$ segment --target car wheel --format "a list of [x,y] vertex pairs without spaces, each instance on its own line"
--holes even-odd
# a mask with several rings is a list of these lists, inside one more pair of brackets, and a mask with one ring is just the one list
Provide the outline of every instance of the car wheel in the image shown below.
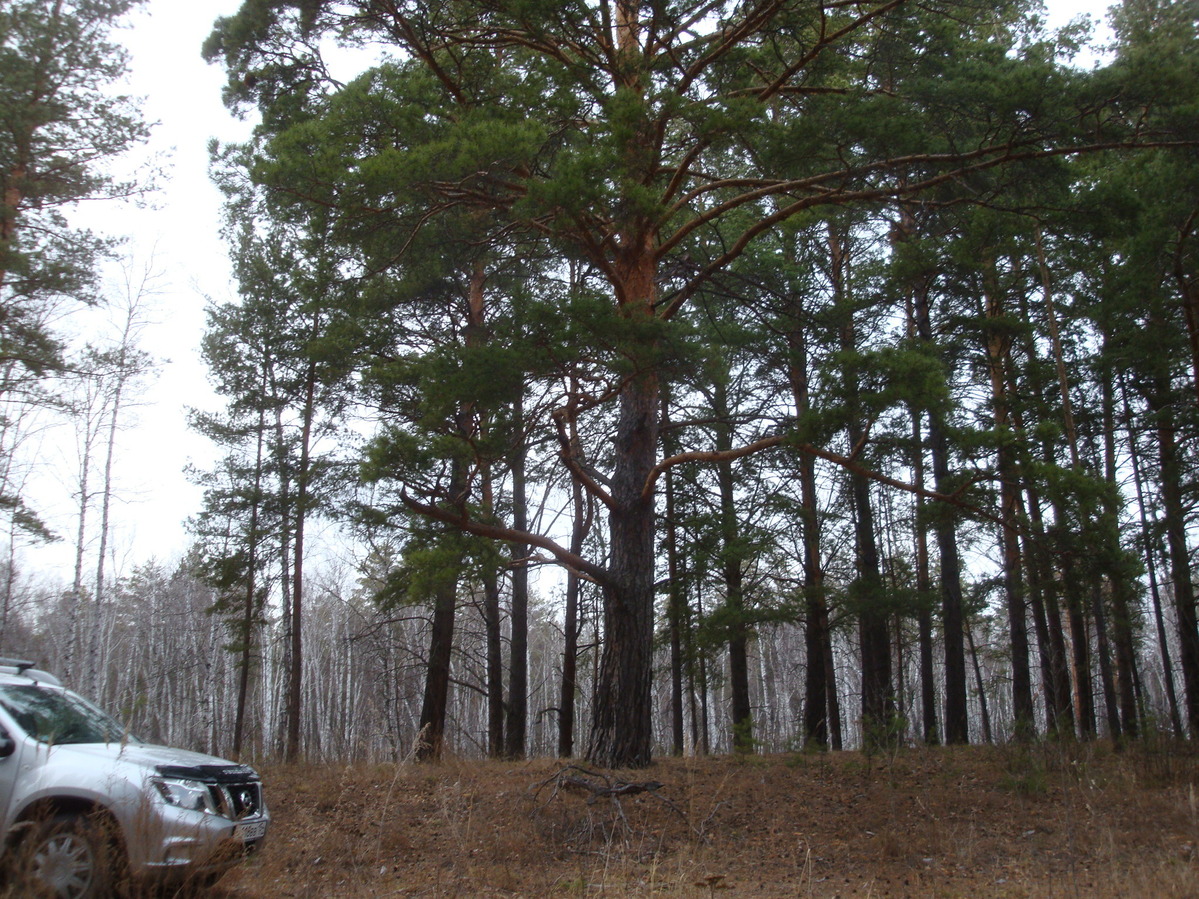
[[114,869],[115,857],[111,835],[102,820],[93,815],[60,814],[40,824],[23,843],[21,851],[23,875],[20,879],[37,895],[66,899],[100,899],[114,895]]

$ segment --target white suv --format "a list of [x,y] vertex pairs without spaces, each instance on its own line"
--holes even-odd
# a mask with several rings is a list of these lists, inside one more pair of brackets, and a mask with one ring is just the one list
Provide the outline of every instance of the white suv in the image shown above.
[[5,876],[17,894],[38,893],[69,899],[105,897],[135,885],[210,884],[263,842],[269,822],[259,777],[252,768],[198,753],[142,743],[127,733],[117,720],[61,685],[57,679],[24,661],[0,658],[0,829]]

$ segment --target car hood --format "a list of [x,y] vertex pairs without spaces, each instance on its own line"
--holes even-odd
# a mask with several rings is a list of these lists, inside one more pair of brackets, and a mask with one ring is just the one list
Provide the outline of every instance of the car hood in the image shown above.
[[104,763],[123,764],[153,770],[161,769],[168,773],[182,775],[191,770],[198,772],[216,769],[239,769],[244,767],[227,760],[201,753],[157,745],[131,742],[123,744],[108,743],[60,744],[54,747],[55,752],[66,753],[82,760],[91,758],[98,766]]

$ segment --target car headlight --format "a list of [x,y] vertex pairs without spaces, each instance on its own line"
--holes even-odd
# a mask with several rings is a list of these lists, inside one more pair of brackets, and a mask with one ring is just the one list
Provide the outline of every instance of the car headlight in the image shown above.
[[186,809],[214,815],[219,813],[217,802],[210,785],[203,782],[181,778],[155,778],[153,784],[162,798],[167,804]]

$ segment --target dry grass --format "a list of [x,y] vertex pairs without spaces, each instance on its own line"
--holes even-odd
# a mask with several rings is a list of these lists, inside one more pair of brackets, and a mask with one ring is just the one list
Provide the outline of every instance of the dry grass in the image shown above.
[[647,770],[623,774],[629,782],[661,782],[658,790],[606,799],[567,781],[582,776],[552,759],[515,764],[453,760],[437,765],[268,768],[265,772],[275,824],[265,853],[225,879],[216,893],[229,899],[303,897],[459,896],[463,897],[592,896],[1030,897],[1199,896],[1199,759],[1190,747],[1139,748],[1116,754],[1106,747],[1069,745],[1026,748],[918,750],[870,760],[859,754],[663,760]]

